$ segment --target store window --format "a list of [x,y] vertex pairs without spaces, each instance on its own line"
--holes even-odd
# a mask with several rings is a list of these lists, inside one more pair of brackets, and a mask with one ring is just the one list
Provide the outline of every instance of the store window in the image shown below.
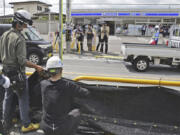
[[163,22],[175,22],[175,18],[171,18],[169,19],[163,19]]
[[179,36],[179,29],[175,29],[173,32],[173,36]]
[[37,6],[37,10],[40,11],[42,11],[42,7],[41,6]]
[[45,12],[49,12],[50,11],[49,8],[45,8]]
[[17,10],[23,10],[25,8],[17,8]]
[[161,19],[153,19],[148,22],[156,23],[160,23],[161,21]]

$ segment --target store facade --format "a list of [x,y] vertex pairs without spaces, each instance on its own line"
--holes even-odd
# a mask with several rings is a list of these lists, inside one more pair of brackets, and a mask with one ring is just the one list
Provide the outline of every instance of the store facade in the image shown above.
[[91,23],[92,24],[97,24],[103,22],[107,22],[108,24],[111,28],[111,34],[114,34],[117,28],[120,27],[124,27],[125,25],[138,26],[140,27],[141,25],[145,24],[149,26],[150,25],[171,25],[180,24],[180,9],[175,9],[169,8],[167,9],[86,9],[88,10],[80,9],[73,9],[71,14],[72,18],[74,24],[80,24],[82,25]]

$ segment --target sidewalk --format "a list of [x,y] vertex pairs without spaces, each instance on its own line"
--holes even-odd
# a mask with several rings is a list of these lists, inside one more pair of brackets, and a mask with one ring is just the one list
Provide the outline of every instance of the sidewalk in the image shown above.
[[[90,52],[86,51],[88,50],[87,45],[87,40],[85,36],[84,40],[83,47],[85,51],[83,53],[79,54],[76,50],[76,45],[74,45],[74,49],[73,50],[72,48],[70,53],[66,53],[66,46],[65,35],[63,35],[63,48],[64,52],[63,57],[88,57],[105,56],[121,56],[120,51],[121,53],[121,45],[123,42],[134,43],[140,43],[149,44],[151,37],[142,37],[124,36],[111,36],[109,37],[108,48],[108,54],[103,53],[95,51]],[[165,44],[167,40],[167,38],[160,37],[158,44]],[[50,39],[48,35],[41,35],[45,40],[50,41]],[[54,54],[57,55],[59,53],[58,50],[54,50]],[[96,38],[96,46],[98,43],[98,38]],[[105,44],[104,47],[105,49]]]
[[[71,49],[71,52],[67,54],[66,51],[66,44],[65,37],[63,34],[63,41],[62,41],[64,53],[63,55],[65,56],[66,55],[75,55],[88,56],[92,56],[101,55],[99,56],[107,55],[111,55],[116,56],[120,55],[120,46],[119,45],[117,49],[116,50],[116,45],[120,43],[120,38],[116,36],[110,36],[109,39],[108,54],[105,54],[105,52],[101,53],[100,51],[100,47],[99,46],[99,51],[94,51],[90,52],[86,51],[88,50],[87,44],[87,40],[85,36],[83,46],[84,52],[81,54],[79,54],[76,50],[76,44],[74,45],[74,49]],[[50,41],[50,39],[48,35],[41,35],[43,39],[44,39],[48,41]],[[58,50],[54,50],[54,53],[59,53]],[[98,38],[96,38],[96,46],[98,43]],[[105,44],[104,46],[104,51],[105,49]],[[117,51],[118,49],[119,51]]]
[[[113,42],[121,41],[120,40],[120,38],[116,36],[109,36],[109,48],[111,46]],[[87,39],[85,36],[84,39],[83,47],[85,51],[88,50],[87,45]],[[46,40],[51,42],[49,35],[41,35],[42,38]],[[62,41],[63,45],[63,48],[67,48],[66,47],[65,35],[63,35],[63,43]],[[96,43],[95,43],[97,46],[98,42],[98,37],[96,37]],[[76,44],[74,47],[76,48]]]

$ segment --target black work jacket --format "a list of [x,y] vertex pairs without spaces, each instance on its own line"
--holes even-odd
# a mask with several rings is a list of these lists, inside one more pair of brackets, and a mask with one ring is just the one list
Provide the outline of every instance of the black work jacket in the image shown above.
[[49,80],[45,80],[41,82],[42,101],[43,111],[43,115],[42,119],[48,123],[61,124],[60,122],[64,120],[68,115],[68,114],[73,108],[73,101],[74,97],[80,96],[78,97],[83,97],[88,94],[88,90],[80,87],[77,85],[65,79],[61,79],[59,80],[54,82]]

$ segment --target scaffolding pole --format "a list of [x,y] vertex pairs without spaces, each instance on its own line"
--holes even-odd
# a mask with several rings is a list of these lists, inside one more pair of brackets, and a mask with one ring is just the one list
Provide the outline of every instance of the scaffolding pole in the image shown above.
[[66,50],[68,54],[70,51],[71,37],[71,0],[67,0],[66,7]]
[[63,28],[63,0],[59,0],[59,42],[58,40],[59,46],[59,56],[62,61],[63,59],[63,46],[62,42],[63,34],[62,32]]

